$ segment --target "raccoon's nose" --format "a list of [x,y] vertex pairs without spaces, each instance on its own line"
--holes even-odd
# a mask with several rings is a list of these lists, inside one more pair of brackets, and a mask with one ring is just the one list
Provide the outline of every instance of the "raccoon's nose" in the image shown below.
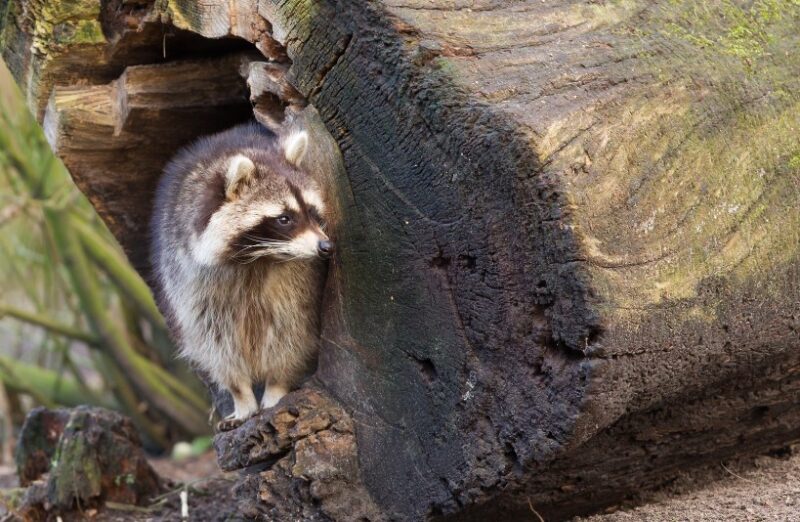
[[318,252],[321,257],[326,258],[330,257],[334,251],[335,247],[333,242],[329,240],[322,240],[318,242]]

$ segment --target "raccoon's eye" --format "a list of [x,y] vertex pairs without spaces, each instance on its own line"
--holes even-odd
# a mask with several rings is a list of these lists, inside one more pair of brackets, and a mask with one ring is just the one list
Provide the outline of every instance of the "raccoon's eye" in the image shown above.
[[291,216],[287,215],[281,215],[276,218],[277,223],[280,225],[285,226],[289,225],[292,221],[292,220]]

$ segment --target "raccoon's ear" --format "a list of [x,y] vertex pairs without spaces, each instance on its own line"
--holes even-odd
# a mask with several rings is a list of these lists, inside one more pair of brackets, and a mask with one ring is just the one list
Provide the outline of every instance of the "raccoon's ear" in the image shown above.
[[231,158],[226,174],[226,183],[225,194],[227,199],[232,199],[236,194],[238,188],[250,178],[251,178],[256,169],[252,160],[244,155],[239,154]]
[[293,132],[287,136],[282,140],[282,144],[286,160],[291,164],[298,167],[306,152],[308,144],[308,133],[305,131],[300,131],[298,132]]

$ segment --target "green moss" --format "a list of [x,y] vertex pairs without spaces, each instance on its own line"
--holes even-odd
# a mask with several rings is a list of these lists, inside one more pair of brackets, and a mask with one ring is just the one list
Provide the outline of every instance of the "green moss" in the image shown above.
[[93,0],[65,0],[61,1],[52,1],[40,3],[40,12],[37,18],[44,20],[55,25],[66,23],[73,23],[88,20],[99,20],[100,12],[100,3]]
[[437,56],[432,62],[433,67],[449,77],[449,78],[454,80],[458,78],[459,74],[458,68],[454,64],[451,60],[446,57],[441,56]]
[[17,510],[21,505],[29,488],[17,487],[16,488],[0,489],[0,504],[12,512]]
[[165,0],[159,4],[160,10],[165,13],[171,22],[177,27],[188,30],[192,29],[197,30],[201,28],[203,24],[200,12],[195,8],[194,3],[181,0]]
[[701,283],[711,277],[725,276],[730,286],[756,277],[769,282],[772,269],[790,264],[797,253],[797,232],[800,228],[800,214],[791,210],[797,207],[800,137],[795,130],[800,127],[800,102],[788,105],[770,102],[744,110],[718,99],[709,112],[723,116],[715,120],[675,92],[670,92],[672,105],[649,98],[632,100],[620,124],[628,132],[616,136],[619,142],[635,144],[633,148],[620,149],[620,163],[600,166],[609,176],[593,180],[592,190],[581,195],[585,208],[609,207],[607,197],[641,181],[641,173],[646,172],[659,182],[645,183],[637,192],[634,206],[628,210],[615,212],[614,217],[632,225],[622,227],[612,222],[606,231],[594,221],[595,232],[586,246],[591,259],[614,263],[614,255],[625,257],[628,252],[675,252],[662,262],[633,267],[618,274],[603,272],[611,291],[616,277],[624,277],[637,292],[631,295],[609,295],[616,306],[631,307],[697,297]]
[[[651,104],[676,103],[676,109],[654,128],[640,112],[637,121],[630,121],[630,128],[640,128],[642,133],[628,141],[637,144],[637,151],[628,151],[628,161],[642,171],[660,171],[663,181],[636,202],[644,209],[663,209],[656,219],[668,223],[676,216],[682,216],[675,236],[681,239],[673,248],[681,253],[672,257],[654,273],[641,272],[654,281],[649,298],[656,302],[666,298],[695,297],[699,283],[707,277],[726,274],[739,281],[757,276],[770,280],[766,272],[779,265],[789,263],[796,254],[800,215],[786,210],[797,207],[796,175],[788,171],[800,169],[800,135],[799,56],[795,51],[799,44],[800,0],[773,0],[702,2],[674,0],[643,28],[650,38],[673,52],[654,56],[649,63],[669,97],[646,102]],[[653,110],[647,103],[643,111]]]
[[287,0],[280,3],[280,8],[276,10],[276,14],[281,19],[271,20],[273,27],[277,33],[286,34],[293,34],[297,37],[299,41],[308,41],[312,38],[322,36],[313,34],[317,29],[316,20],[323,16],[320,6],[321,3],[313,0]]
[[15,4],[14,0],[8,0],[0,4],[0,49],[5,49],[8,36],[7,33],[11,25],[10,23],[13,15],[11,11]]
[[[646,72],[655,80],[606,117],[607,125],[595,127],[596,135],[614,137],[614,155],[594,150],[592,169],[596,174],[584,185],[571,185],[570,195],[589,259],[604,267],[619,265],[624,268],[597,270],[594,283],[613,306],[629,309],[698,297],[704,282],[717,277],[731,288],[748,280],[774,281],[773,272],[796,260],[800,214],[790,211],[797,207],[800,160],[800,71],[800,0],[773,0],[696,2],[683,0],[655,4],[632,24],[624,22],[611,29],[621,56],[636,55],[638,74]],[[560,152],[566,164],[552,163],[552,168],[566,170],[592,139],[593,133]],[[561,132],[554,124],[555,144],[565,143],[582,124],[577,114]],[[708,307],[706,320],[713,320],[714,310]],[[619,293],[621,284],[632,292]],[[607,213],[593,209],[615,209]],[[781,280],[773,286],[779,292]]]
[[778,43],[782,35],[788,31],[795,31],[800,18],[800,2],[796,0],[758,0],[745,2],[740,0],[725,0],[717,2],[696,2],[692,0],[673,0],[663,12],[666,22],[663,26],[663,34],[682,39],[698,48],[746,60],[751,60],[769,53],[770,47]]
[[134,485],[136,481],[135,477],[132,473],[127,473],[123,475],[117,475],[114,479],[115,486],[119,486],[123,484],[130,485]]
[[88,444],[86,437],[74,434],[83,428],[84,419],[82,415],[72,415],[64,433],[74,432],[72,436],[63,436],[57,450],[55,460],[59,464],[50,470],[52,479],[48,481],[49,492],[48,497],[60,505],[69,505],[77,493],[82,498],[90,498],[100,495],[102,488],[102,472],[93,447]]
[[713,40],[703,35],[694,34],[682,26],[676,23],[670,23],[666,25],[665,30],[666,34],[683,39],[700,48],[710,48],[714,47],[715,43]]
[[75,23],[61,24],[55,27],[53,35],[53,41],[59,45],[104,43],[105,39],[99,22],[92,20],[86,20]]
[[32,47],[40,51],[42,55],[47,56],[55,49],[76,44],[102,44],[106,42],[99,20],[100,16],[100,3],[92,0],[68,0],[57,2],[44,2],[35,6],[39,11],[32,16],[34,23]]

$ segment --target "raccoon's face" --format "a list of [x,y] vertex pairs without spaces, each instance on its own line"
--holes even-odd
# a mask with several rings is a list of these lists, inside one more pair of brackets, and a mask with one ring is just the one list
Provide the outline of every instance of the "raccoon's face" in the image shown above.
[[314,186],[306,183],[304,187],[297,184],[297,180],[283,179],[273,181],[268,189],[262,192],[256,189],[245,204],[260,213],[260,218],[257,223],[243,231],[231,242],[232,249],[228,252],[231,259],[245,263],[266,257],[283,260],[306,259],[317,257],[328,258],[333,252],[334,245],[325,232],[326,224],[323,218],[324,208],[319,190]]
[[307,133],[301,132],[290,136],[284,140],[278,153],[268,157],[261,153],[252,153],[250,158],[246,151],[225,159],[224,192],[218,186],[216,207],[207,219],[205,228],[197,238],[193,250],[195,259],[202,264],[214,265],[227,262],[249,263],[264,259],[287,261],[303,259],[329,258],[335,246],[326,233],[325,208],[322,195],[317,185],[307,175],[296,169],[307,146]]

